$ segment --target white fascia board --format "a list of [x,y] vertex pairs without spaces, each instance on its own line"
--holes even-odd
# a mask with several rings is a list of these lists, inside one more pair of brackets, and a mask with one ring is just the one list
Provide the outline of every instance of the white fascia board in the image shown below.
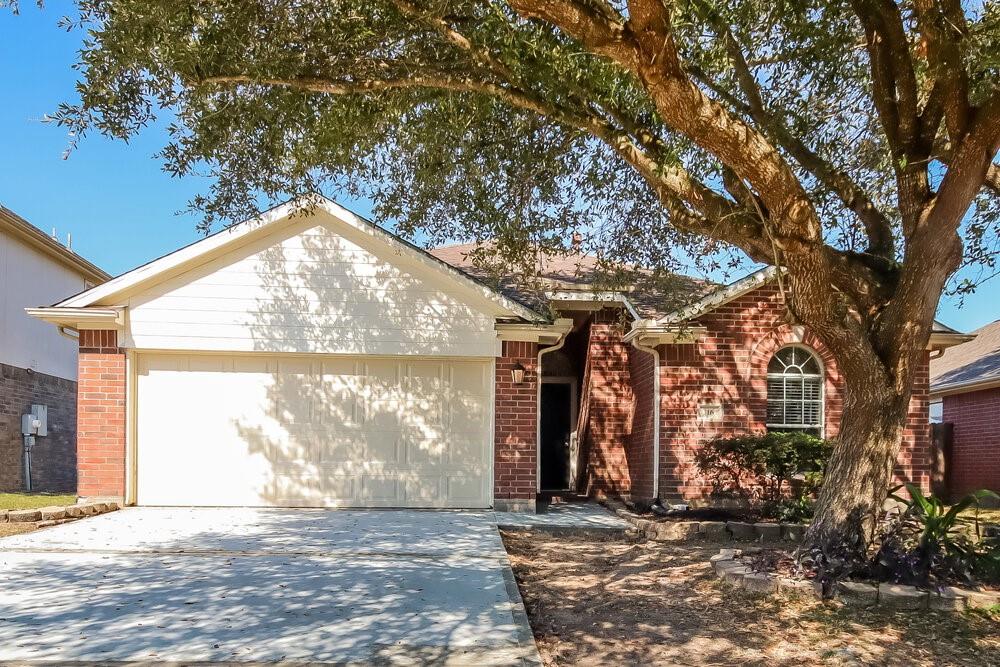
[[598,310],[607,306],[623,306],[634,320],[641,319],[638,312],[624,293],[609,291],[584,291],[562,290],[546,292],[546,297],[552,302],[554,308],[562,308],[568,310]]
[[569,318],[560,318],[551,324],[511,323],[499,323],[495,325],[498,340],[505,341],[535,342],[546,345],[554,345],[561,341],[573,328],[573,320]]
[[36,308],[25,308],[25,312],[30,316],[50,323],[76,329],[119,328],[124,325],[123,312],[121,308],[83,308],[61,307],[40,307]]
[[928,339],[927,350],[941,350],[961,344],[975,339],[975,335],[956,333],[932,333]]
[[292,215],[313,205],[322,210],[339,222],[406,253],[407,257],[426,267],[433,269],[462,284],[498,307],[500,315],[513,316],[536,322],[546,322],[546,317],[502,295],[451,266],[322,196],[316,195],[311,199],[292,200],[265,212],[256,218],[235,225],[130,271],[96,287],[57,303],[54,307],[85,307],[117,295],[138,285],[152,281],[208,254],[237,244],[248,236],[285,220],[294,219]]
[[623,342],[630,343],[635,341],[644,347],[654,347],[665,344],[692,344],[703,338],[707,331],[705,327],[689,326],[662,326],[655,320],[640,320],[635,322],[630,330],[623,338]]
[[[772,266],[757,271],[711,294],[696,302],[667,315],[655,322],[659,326],[675,325],[697,317],[738,298],[777,277],[784,270]],[[963,334],[938,323],[942,327],[949,329],[949,332],[932,333],[927,344],[927,350],[936,350],[948,348],[974,339],[974,335]]]
[[666,315],[656,322],[661,325],[670,325],[692,319],[723,305],[774,279],[782,269],[775,267],[766,267],[722,288],[691,304]]

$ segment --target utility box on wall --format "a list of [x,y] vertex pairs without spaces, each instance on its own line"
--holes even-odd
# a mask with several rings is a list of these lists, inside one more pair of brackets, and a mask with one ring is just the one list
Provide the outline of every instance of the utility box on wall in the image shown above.
[[44,405],[34,404],[31,409],[31,413],[22,415],[22,435],[47,436],[47,406]]

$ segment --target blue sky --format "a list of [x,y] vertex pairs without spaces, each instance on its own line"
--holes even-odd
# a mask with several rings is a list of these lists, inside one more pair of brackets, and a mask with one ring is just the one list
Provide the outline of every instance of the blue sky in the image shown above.
[[[0,203],[49,233],[54,226],[63,242],[67,233],[72,233],[74,250],[115,275],[198,239],[195,215],[178,215],[192,196],[206,188],[207,180],[196,178],[174,179],[164,173],[154,155],[164,143],[163,127],[151,127],[130,143],[112,142],[96,136],[87,137],[67,159],[62,158],[69,142],[65,129],[42,122],[44,116],[75,95],[76,72],[72,68],[82,35],[57,28],[58,19],[73,8],[67,0],[48,0],[41,11],[31,1],[23,2],[20,16],[0,9]],[[961,310],[954,299],[943,298],[938,318],[950,325],[967,332],[1000,318],[1000,307],[993,291],[997,283],[990,283],[968,298]],[[363,202],[343,202],[357,212],[367,216],[369,207]]]

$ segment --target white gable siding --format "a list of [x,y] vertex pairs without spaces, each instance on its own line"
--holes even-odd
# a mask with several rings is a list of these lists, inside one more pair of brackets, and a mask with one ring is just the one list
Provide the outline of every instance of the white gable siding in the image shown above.
[[82,290],[85,286],[84,277],[6,232],[0,232],[0,362],[20,368],[30,368],[38,372],[72,380],[77,378],[77,343],[59,334],[56,327],[31,317],[23,310],[27,307],[46,306]]
[[347,229],[342,235],[315,221],[298,223],[173,278],[129,298],[129,336],[125,342],[140,349],[392,355],[491,356],[495,354],[494,317],[468,304],[475,298],[457,293],[451,282],[375,240]]

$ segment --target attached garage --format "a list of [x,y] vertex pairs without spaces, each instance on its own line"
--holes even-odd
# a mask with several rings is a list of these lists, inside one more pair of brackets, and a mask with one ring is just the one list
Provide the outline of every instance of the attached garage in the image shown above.
[[[495,439],[521,447],[535,447],[521,421],[503,420],[503,429],[520,429],[515,439],[498,434],[495,397],[504,326],[513,326],[515,340],[525,340],[523,327],[549,327],[547,318],[329,201],[319,197],[307,210],[297,201],[198,242],[37,313],[43,319],[80,330],[79,495],[91,497],[120,497],[140,505],[485,508],[496,501]],[[534,404],[515,403],[510,406],[534,421]],[[505,466],[524,466],[529,458],[505,454]]]
[[445,507],[482,508],[491,505],[491,461],[492,367],[491,361],[352,356],[315,359],[299,356],[139,354],[137,384],[137,502],[142,505],[251,506]]

